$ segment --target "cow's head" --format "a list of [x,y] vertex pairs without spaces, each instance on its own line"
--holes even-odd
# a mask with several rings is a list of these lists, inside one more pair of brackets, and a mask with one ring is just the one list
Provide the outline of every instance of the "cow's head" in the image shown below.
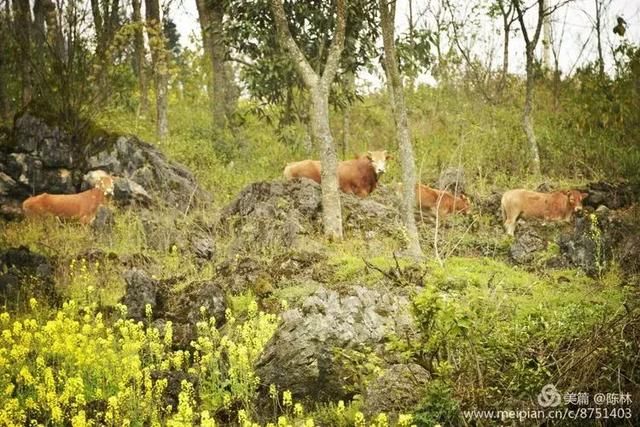
[[106,176],[101,178],[100,178],[96,186],[96,188],[98,188],[103,191],[104,194],[108,196],[113,196],[114,192],[114,185],[113,178],[110,176]]
[[470,203],[468,197],[464,194],[459,194],[455,199],[455,212],[465,214],[469,214],[470,212]]
[[588,193],[585,193],[578,190],[569,190],[564,193],[568,195],[568,201],[574,212],[578,212],[583,209],[582,202],[587,196],[588,198]]
[[108,195],[112,196],[114,191],[114,186],[113,177],[107,172],[103,170],[94,170],[89,172],[84,176],[84,180],[92,187],[101,189],[105,195]]
[[371,151],[367,152],[367,157],[371,163],[372,166],[375,172],[377,177],[383,174],[386,170],[386,161],[392,158],[385,149],[381,151]]

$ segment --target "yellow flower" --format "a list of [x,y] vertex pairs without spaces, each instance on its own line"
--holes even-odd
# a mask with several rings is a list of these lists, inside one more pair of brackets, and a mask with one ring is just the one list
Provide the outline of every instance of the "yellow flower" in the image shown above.
[[4,391],[5,396],[11,396],[14,390],[15,386],[11,383],[7,385]]
[[286,408],[287,407],[291,406],[293,402],[292,399],[292,394],[289,390],[285,390],[283,393],[283,404]]
[[33,385],[35,381],[29,370],[27,366],[26,365],[21,368],[21,369],[19,373],[19,377],[24,384],[28,386]]
[[388,427],[389,424],[388,419],[385,413],[381,413],[376,417],[375,424],[378,427]]
[[270,384],[269,389],[269,395],[271,399],[277,399],[278,394],[277,392],[277,388],[275,384]]
[[34,298],[30,298],[29,303],[29,305],[32,311],[36,309],[38,304],[36,299]]
[[413,420],[413,416],[410,414],[399,414],[398,419],[398,426],[403,427],[410,427]]

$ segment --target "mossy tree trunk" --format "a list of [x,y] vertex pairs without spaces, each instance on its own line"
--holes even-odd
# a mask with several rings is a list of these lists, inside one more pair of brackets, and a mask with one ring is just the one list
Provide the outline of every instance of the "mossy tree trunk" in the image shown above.
[[338,162],[332,134],[329,123],[329,97],[330,87],[336,75],[340,58],[344,45],[346,25],[346,9],[345,0],[336,0],[336,27],[322,75],[316,72],[296,43],[292,36],[288,26],[287,19],[282,0],[270,0],[271,8],[277,27],[279,43],[286,49],[312,98],[309,104],[312,136],[320,148],[320,154],[322,167],[321,176],[324,234],[331,239],[341,239],[343,234],[340,196],[338,190],[337,168]]
[[396,135],[400,156],[403,186],[402,191],[402,218],[407,231],[409,256],[420,257],[422,253],[419,241],[419,237],[414,217],[416,176],[414,154],[409,131],[407,112],[404,95],[404,89],[398,65],[396,54],[394,31],[395,15],[395,2],[390,3],[386,0],[379,0],[380,14],[384,48],[384,59],[387,82],[391,99],[396,131]]
[[235,111],[233,92],[233,85],[229,77],[229,72],[226,61],[227,47],[224,38],[224,29],[223,25],[225,9],[225,0],[196,0],[203,42],[203,48],[205,57],[207,78],[207,87],[214,129],[221,130],[227,126],[229,115]]

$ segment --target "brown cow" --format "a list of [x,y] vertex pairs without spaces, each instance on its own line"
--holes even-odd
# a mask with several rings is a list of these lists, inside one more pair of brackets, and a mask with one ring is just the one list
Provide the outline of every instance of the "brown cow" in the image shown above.
[[66,218],[78,220],[83,224],[89,224],[94,220],[98,207],[106,202],[106,196],[113,195],[113,179],[109,176],[103,176],[98,181],[96,187],[86,191],[76,194],[58,194],[54,195],[45,193],[27,198],[21,206],[26,217],[31,218],[51,215],[62,218]]
[[[470,211],[470,206],[468,198],[463,194],[455,195],[447,191],[434,189],[420,183],[416,184],[416,205],[424,212],[435,216],[436,214],[443,219],[449,214],[456,213],[468,214]],[[398,183],[398,194],[401,194],[402,188],[402,183]]]
[[[361,155],[353,159],[339,162],[337,171],[340,190],[346,193],[352,193],[360,197],[365,197],[375,189],[379,179],[386,170],[386,161],[392,157],[384,150],[382,151],[370,151],[365,155]],[[312,160],[304,160],[287,164],[284,170],[284,178],[289,179],[298,178],[302,177],[311,179],[318,183],[321,183],[321,165],[320,161]]]
[[550,193],[543,193],[519,189],[506,191],[503,195],[501,202],[502,214],[504,221],[505,230],[509,235],[513,236],[515,231],[516,222],[519,217],[528,218],[537,218],[549,221],[569,221],[575,212],[582,210],[582,200],[588,196],[588,193],[583,193],[578,190],[557,191]]

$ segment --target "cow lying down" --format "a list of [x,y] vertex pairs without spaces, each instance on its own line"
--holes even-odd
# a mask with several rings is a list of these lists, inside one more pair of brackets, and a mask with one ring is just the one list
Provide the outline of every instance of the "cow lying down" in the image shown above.
[[588,194],[576,190],[558,191],[550,193],[543,193],[519,189],[506,191],[502,197],[501,203],[502,213],[505,229],[508,234],[513,236],[515,231],[516,222],[519,217],[526,218],[535,218],[550,221],[569,221],[575,212],[582,210],[582,200],[586,198]]
[[26,217],[30,218],[46,216],[55,216],[61,218],[77,220],[83,224],[90,224],[94,219],[99,206],[103,205],[106,201],[106,196],[113,196],[113,180],[111,176],[105,175],[98,178],[94,188],[77,194],[49,194],[45,193],[27,198],[21,206]]
[[[354,159],[339,162],[337,171],[339,187],[342,192],[355,194],[360,197],[367,197],[375,188],[380,178],[386,169],[386,162],[391,157],[384,151],[370,151],[365,155],[361,155]],[[286,179],[300,178],[301,177],[311,179],[318,183],[321,183],[321,165],[320,161],[314,160],[302,160],[304,161],[293,162],[286,165],[283,174]]]
[[[470,206],[468,198],[463,194],[455,195],[448,191],[434,189],[419,182],[416,186],[416,205],[422,212],[431,216],[437,216],[442,219],[446,218],[448,215],[456,213],[468,214],[470,211]],[[403,185],[401,182],[396,185],[396,193],[398,197],[402,196]]]
[[449,214],[456,213],[468,214],[470,210],[470,206],[467,197],[463,194],[455,195],[447,191],[439,190],[431,188],[423,184],[416,184],[416,205],[424,212],[429,213],[435,216],[436,214],[443,219]]

